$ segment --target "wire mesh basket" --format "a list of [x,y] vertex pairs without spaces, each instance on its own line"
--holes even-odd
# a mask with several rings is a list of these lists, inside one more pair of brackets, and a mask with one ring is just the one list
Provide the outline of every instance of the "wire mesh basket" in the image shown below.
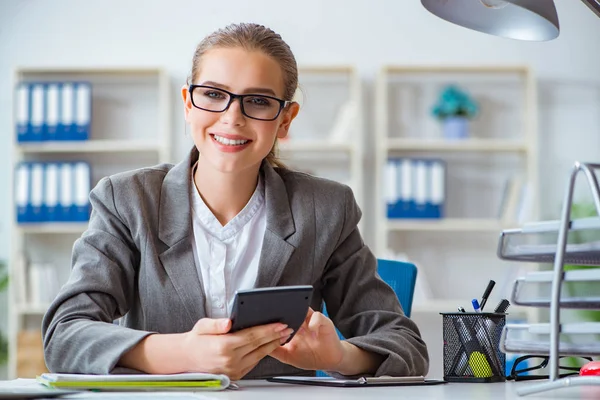
[[506,314],[494,313],[441,313],[443,320],[443,343],[444,379],[451,382],[471,382],[480,383],[505,381],[505,354],[501,352],[499,347],[502,330],[506,323]]

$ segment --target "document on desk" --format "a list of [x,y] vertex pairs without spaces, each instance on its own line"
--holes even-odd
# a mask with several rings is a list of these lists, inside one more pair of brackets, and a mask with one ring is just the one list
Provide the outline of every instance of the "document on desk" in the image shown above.
[[277,383],[284,383],[323,386],[342,387],[361,387],[384,386],[398,386],[421,385],[433,385],[447,383],[443,380],[427,379],[422,376],[414,376],[392,377],[388,376],[376,377],[361,377],[357,379],[338,379],[331,377],[317,377],[295,376],[277,376],[272,378],[268,378],[267,381]]
[[45,373],[38,377],[37,381],[50,388],[113,391],[146,391],[150,390],[157,391],[197,391],[204,390],[211,391],[223,390],[229,387],[230,379],[225,375],[197,373],[188,373],[163,375],[141,374],[105,375],[70,374],[61,374]]

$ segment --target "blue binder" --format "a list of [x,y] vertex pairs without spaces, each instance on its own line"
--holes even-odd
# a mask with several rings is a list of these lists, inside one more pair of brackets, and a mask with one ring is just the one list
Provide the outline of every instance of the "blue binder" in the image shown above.
[[31,222],[42,222],[45,218],[43,207],[44,177],[44,164],[42,163],[35,162],[30,164],[31,171],[30,182],[30,193],[31,215]]
[[63,222],[72,221],[74,212],[73,211],[74,206],[73,171],[72,164],[67,162],[59,164],[59,192],[58,201],[57,220]]
[[31,133],[31,95],[30,84],[23,82],[18,84],[16,90],[15,102],[16,106],[16,124],[17,138],[18,142],[28,142],[34,140]]
[[396,166],[397,160],[393,158],[388,158],[385,168],[385,173],[384,188],[387,211],[387,218],[395,218],[396,212],[396,207],[398,203],[398,194],[399,190],[397,186],[398,181],[397,177],[398,167]]
[[44,125],[45,126],[44,133],[44,140],[49,141],[53,141],[57,140],[58,134],[58,127],[60,116],[60,84],[56,82],[45,84],[45,101],[46,109]]
[[89,138],[91,121],[91,84],[87,82],[80,82],[75,85],[75,117],[75,130],[70,140],[86,140]]
[[430,218],[444,218],[444,209],[446,193],[445,192],[445,163],[441,160],[428,160],[428,183],[429,185],[427,207],[427,213]]
[[73,220],[79,222],[88,221],[90,216],[90,207],[89,197],[91,182],[90,165],[85,162],[78,162],[73,165],[74,173],[74,204],[75,206],[73,216]]
[[56,163],[46,163],[44,171],[44,192],[43,209],[44,221],[51,222],[58,221],[58,205],[59,183],[59,165]]
[[15,198],[17,223],[26,223],[32,221],[30,194],[31,180],[31,172],[30,163],[23,162],[17,165],[15,172]]
[[61,84],[59,97],[60,109],[60,116],[57,128],[56,140],[71,140],[76,129],[75,118],[75,91],[74,84],[70,82],[64,82]]
[[36,82],[31,84],[30,88],[31,94],[31,100],[30,104],[31,108],[30,121],[30,135],[31,141],[41,141],[44,139],[45,123],[45,88],[43,83]]

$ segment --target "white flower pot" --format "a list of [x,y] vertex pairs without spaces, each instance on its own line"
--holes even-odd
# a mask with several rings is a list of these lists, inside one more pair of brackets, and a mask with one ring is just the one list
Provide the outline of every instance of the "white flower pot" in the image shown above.
[[444,138],[449,139],[463,139],[469,137],[468,126],[468,120],[466,117],[456,116],[448,117],[443,120],[443,132]]

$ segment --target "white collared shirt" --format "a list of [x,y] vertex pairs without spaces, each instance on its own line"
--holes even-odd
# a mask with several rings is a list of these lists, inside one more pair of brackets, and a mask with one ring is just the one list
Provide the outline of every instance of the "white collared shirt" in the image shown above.
[[259,261],[266,227],[266,216],[264,194],[264,184],[261,177],[253,195],[244,208],[231,220],[223,227],[200,196],[194,182],[192,173],[192,182],[193,186],[192,195],[193,241],[192,246],[197,269],[205,291],[205,310],[208,318],[228,318],[236,290],[253,288],[258,274]]

